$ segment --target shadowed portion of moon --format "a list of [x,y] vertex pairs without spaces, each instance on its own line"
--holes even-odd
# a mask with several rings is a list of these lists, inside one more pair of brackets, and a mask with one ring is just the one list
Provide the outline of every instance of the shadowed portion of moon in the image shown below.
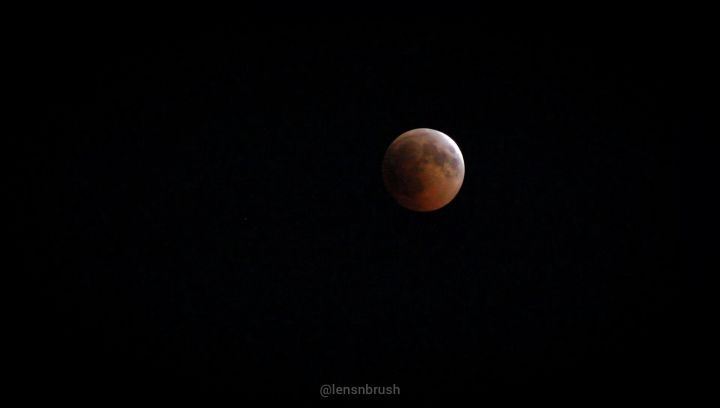
[[430,129],[416,129],[405,133],[398,137],[387,150],[383,163],[383,176],[386,187],[400,205],[415,211],[431,211],[443,207],[453,199],[459,190],[464,177],[464,162],[459,149],[452,139],[440,132]]
[[386,183],[391,190],[406,196],[413,196],[423,191],[423,183],[420,174],[421,170],[420,167],[421,161],[415,160],[410,162],[405,159],[420,156],[421,145],[413,141],[409,140],[400,143],[395,149],[389,149],[383,164],[384,172],[386,176]]

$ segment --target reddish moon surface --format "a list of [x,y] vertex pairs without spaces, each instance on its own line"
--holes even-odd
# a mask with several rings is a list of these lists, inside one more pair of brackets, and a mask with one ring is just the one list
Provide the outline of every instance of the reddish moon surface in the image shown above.
[[414,211],[432,211],[443,207],[453,200],[459,191],[463,182],[465,169],[462,154],[456,143],[448,136],[436,130],[423,128],[408,131],[396,138],[386,151],[382,166],[384,183],[388,191],[401,206]]

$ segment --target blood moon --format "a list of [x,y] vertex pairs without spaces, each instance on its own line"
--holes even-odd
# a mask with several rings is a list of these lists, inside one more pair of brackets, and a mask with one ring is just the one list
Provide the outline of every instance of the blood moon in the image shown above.
[[386,151],[382,165],[383,179],[387,190],[400,205],[410,210],[426,212],[436,210],[445,206],[457,195],[463,182],[465,170],[463,156],[457,144],[447,135],[436,130],[424,128],[420,128],[405,132],[395,139]]

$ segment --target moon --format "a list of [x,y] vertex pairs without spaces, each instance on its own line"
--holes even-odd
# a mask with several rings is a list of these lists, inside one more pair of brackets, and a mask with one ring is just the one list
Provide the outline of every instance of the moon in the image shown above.
[[422,212],[434,211],[443,207],[453,200],[459,191],[464,179],[465,168],[462,154],[456,143],[447,135],[439,131],[426,128],[420,128],[405,132],[396,138],[387,149],[382,165],[383,180],[387,189],[398,204],[410,210]]

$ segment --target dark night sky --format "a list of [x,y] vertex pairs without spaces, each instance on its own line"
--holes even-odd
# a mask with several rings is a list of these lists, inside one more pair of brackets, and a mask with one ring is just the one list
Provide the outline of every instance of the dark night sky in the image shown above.
[[[35,150],[27,172],[43,181],[24,210],[40,225],[54,225],[50,232],[34,236],[32,246],[49,256],[25,255],[28,267],[42,273],[39,333],[31,343],[45,380],[71,379],[74,384],[164,383],[171,388],[180,384],[239,393],[262,390],[317,398],[320,384],[399,384],[403,396],[474,395],[496,390],[581,389],[591,394],[695,386],[697,361],[703,357],[702,267],[691,262],[688,241],[694,210],[687,133],[700,131],[689,90],[699,82],[695,56],[704,50],[701,34],[652,26],[632,25],[613,30],[583,29],[491,29],[468,20],[431,24],[258,24],[179,32],[111,27],[69,27],[48,39],[50,142]],[[383,188],[380,167],[385,149],[397,135],[420,126],[447,132],[462,149],[466,166],[465,182],[455,201],[435,213],[414,213],[397,206]]]

